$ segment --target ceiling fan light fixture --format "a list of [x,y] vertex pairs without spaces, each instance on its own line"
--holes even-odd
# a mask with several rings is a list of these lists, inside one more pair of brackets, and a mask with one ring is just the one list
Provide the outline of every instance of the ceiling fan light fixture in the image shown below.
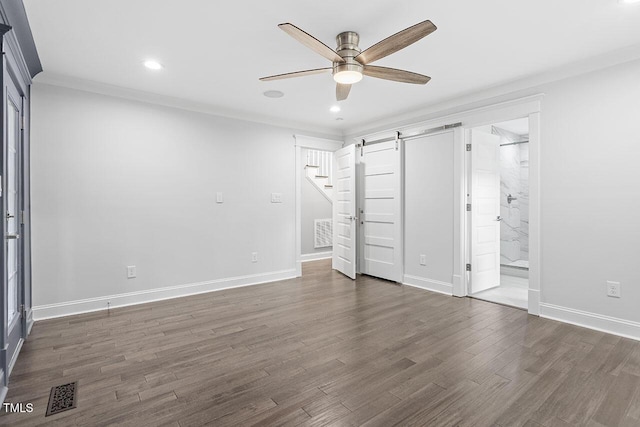
[[339,71],[334,74],[333,77],[336,82],[342,84],[353,84],[358,82],[362,80],[363,76],[362,72],[351,70],[347,70],[343,71]]
[[346,56],[345,52],[356,52],[351,50],[340,50],[340,53],[345,55],[343,62],[333,62],[333,78],[337,83],[345,85],[350,85],[361,81],[363,77],[363,65],[359,63],[352,57]]

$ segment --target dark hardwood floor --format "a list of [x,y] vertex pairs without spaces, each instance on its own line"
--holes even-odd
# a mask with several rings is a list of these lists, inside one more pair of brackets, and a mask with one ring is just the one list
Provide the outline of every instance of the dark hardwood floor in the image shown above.
[[[328,261],[305,264],[303,278],[94,313],[37,322],[13,371],[7,402],[33,402],[35,410],[29,414],[1,414],[0,425],[107,425],[160,426],[234,425],[429,426],[640,426],[640,342],[530,316],[524,311],[468,298],[459,299],[362,276],[354,282],[331,270]],[[78,380],[78,408],[44,418],[51,386]]]

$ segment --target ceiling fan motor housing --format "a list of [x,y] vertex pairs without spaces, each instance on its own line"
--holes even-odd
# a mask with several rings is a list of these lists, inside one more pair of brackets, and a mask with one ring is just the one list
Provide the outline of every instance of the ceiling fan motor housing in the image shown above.
[[359,37],[358,33],[350,31],[340,33],[336,38],[337,46],[336,53],[345,60],[342,62],[333,62],[333,74],[345,71],[353,71],[361,73],[363,72],[363,65],[356,61],[355,58],[362,52],[358,45],[359,41]]

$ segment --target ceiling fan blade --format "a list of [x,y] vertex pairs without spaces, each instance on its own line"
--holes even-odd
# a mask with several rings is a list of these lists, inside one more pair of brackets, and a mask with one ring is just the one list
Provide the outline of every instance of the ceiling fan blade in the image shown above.
[[368,64],[385,57],[406,47],[434,32],[437,28],[431,21],[427,20],[403,30],[381,41],[367,49],[354,58],[363,65]]
[[319,40],[292,24],[288,23],[284,23],[277,26],[307,47],[331,61],[334,62],[344,62],[343,58],[338,55],[335,50],[326,45]]
[[337,101],[339,101],[346,100],[350,92],[352,84],[345,84],[337,83],[336,90],[336,97]]
[[429,82],[431,78],[427,76],[412,72],[393,68],[374,66],[365,66],[362,74],[372,77],[406,83],[417,84],[421,84],[423,85]]
[[324,73],[332,70],[332,67],[328,67],[326,68],[314,69],[294,72],[281,74],[265,77],[260,78],[259,80],[264,81],[270,81],[291,78],[300,77],[304,76]]

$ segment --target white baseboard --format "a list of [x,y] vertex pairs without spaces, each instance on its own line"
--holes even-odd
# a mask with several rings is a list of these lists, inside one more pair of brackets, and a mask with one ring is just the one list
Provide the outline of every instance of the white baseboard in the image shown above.
[[465,287],[465,282],[463,281],[463,277],[459,275],[453,275],[452,278],[452,295],[458,297],[462,297],[466,296],[467,293]]
[[302,262],[299,260],[297,260],[296,263],[295,273],[295,277],[301,277],[302,275]]
[[215,280],[142,291],[100,297],[33,307],[33,317],[35,321],[103,310],[107,310],[107,301],[111,308],[121,307],[205,293],[227,289],[261,284],[276,281],[290,279],[296,277],[296,269],[287,270]]
[[449,296],[453,295],[453,284],[409,275],[404,274],[403,284],[406,285],[423,289],[444,294]]
[[8,371],[8,376],[10,376],[18,357],[20,353],[21,348],[22,348],[24,343],[24,339],[21,338],[18,342],[17,346],[10,361],[9,360]]
[[583,311],[554,305],[545,303],[540,303],[540,316],[546,318],[563,322],[595,330],[612,334],[636,340],[640,340],[640,323],[593,313]]
[[528,289],[528,314],[540,316],[540,291],[538,290]]
[[302,254],[300,258],[301,262],[306,262],[332,258],[332,251],[327,251],[329,252],[323,252],[308,254]]

